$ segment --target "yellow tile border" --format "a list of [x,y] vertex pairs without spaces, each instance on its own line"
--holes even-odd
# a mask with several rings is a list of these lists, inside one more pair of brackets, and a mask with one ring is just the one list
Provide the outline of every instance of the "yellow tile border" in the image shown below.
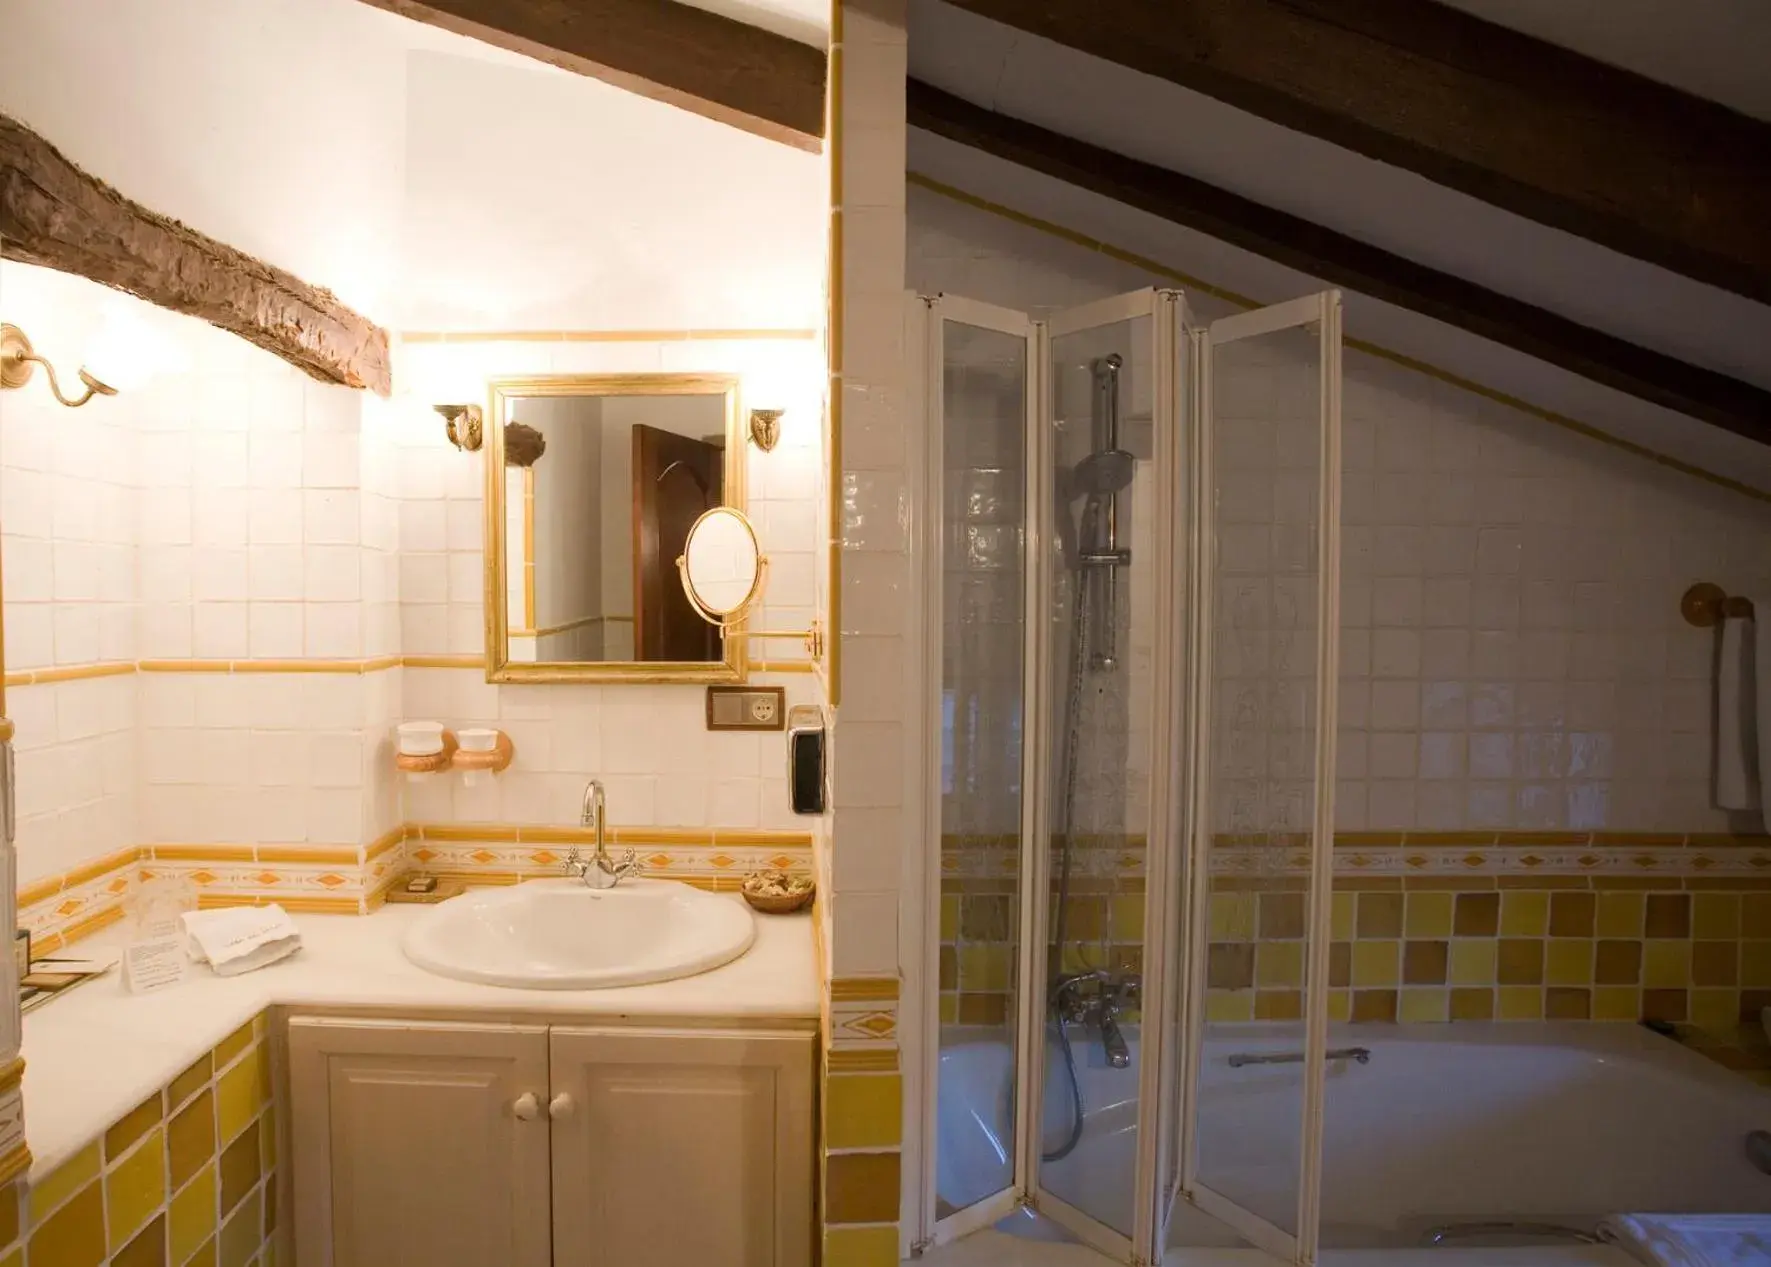
[[274,903],[293,913],[362,915],[362,898],[331,898],[268,894],[238,894],[203,892],[198,897],[198,909],[209,909],[268,905]]
[[359,846],[287,845],[259,845],[255,847],[256,861],[270,863],[280,862],[322,864],[357,865],[361,860]]
[[897,1001],[900,996],[900,981],[895,976],[833,977],[829,983],[829,994],[832,1001]]
[[710,329],[679,328],[646,330],[521,330],[476,332],[422,331],[400,332],[397,337],[402,344],[460,344],[496,342],[581,343],[682,342],[707,341],[802,341],[818,339],[822,332],[811,328],[740,328]]
[[[681,845],[708,847],[718,846],[810,850],[812,843],[810,832],[740,828],[676,828],[615,825],[607,829],[606,836],[617,844]],[[407,823],[405,839],[443,843],[534,844],[565,844],[595,841],[595,828],[561,826],[482,823]]]
[[136,672],[136,664],[132,661],[102,661],[77,665],[10,671],[3,676],[7,687],[22,687],[130,675]]
[[121,920],[124,914],[123,905],[119,902],[82,919],[74,921],[59,931],[32,940],[33,955],[58,951]]
[[400,656],[401,667],[412,668],[453,669],[485,669],[485,662],[483,654],[416,654]]
[[900,1066],[898,1048],[836,1048],[826,1052],[826,1074],[874,1072],[897,1072]]
[[[1344,346],[1506,406],[1550,424],[1760,502],[1771,502],[1771,493],[1705,470],[1602,430],[1590,424],[1489,387],[1425,361],[1365,340],[1345,337]],[[906,174],[907,184],[1035,230],[1210,295],[1244,309],[1260,308],[1261,302],[1174,269],[1155,260],[1064,226],[992,201],[912,170]]]
[[0,1184],[4,1184],[27,1173],[33,1164],[33,1156],[27,1144],[20,1144],[0,1158]]
[[[20,688],[136,674],[298,674],[359,675],[400,667],[464,670],[484,670],[484,655],[472,654],[428,655],[413,654],[349,658],[146,659],[135,661],[104,661],[85,664],[10,671],[4,674],[3,685]],[[749,660],[747,668],[752,673],[793,674],[817,672],[817,662],[805,659]]]
[[413,837],[413,824],[399,824],[382,834],[363,848],[363,862],[371,863],[392,849]]
[[209,863],[257,862],[254,845],[230,845],[217,843],[213,844],[158,844],[142,847],[141,860],[146,861],[185,861]]
[[[432,824],[414,823],[407,826],[406,836],[408,840],[432,841],[442,843],[520,843],[518,827],[498,824]],[[533,840],[542,841],[546,837],[534,836]]]

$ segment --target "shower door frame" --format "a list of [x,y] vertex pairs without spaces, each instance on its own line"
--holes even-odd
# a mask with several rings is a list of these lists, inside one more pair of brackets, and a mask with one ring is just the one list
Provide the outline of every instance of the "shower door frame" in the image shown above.
[[1318,489],[1316,698],[1313,773],[1315,796],[1311,824],[1308,938],[1305,953],[1303,1096],[1296,1234],[1288,1233],[1200,1181],[1196,1089],[1204,1042],[1212,838],[1211,775],[1213,592],[1210,562],[1202,564],[1191,631],[1195,650],[1192,774],[1196,781],[1187,877],[1191,880],[1181,1007],[1186,1050],[1179,1063],[1182,1081],[1179,1189],[1165,1205],[1164,1230],[1175,1200],[1186,1200],[1269,1253],[1298,1264],[1313,1264],[1318,1257],[1326,1072],[1329,944],[1331,933],[1336,741],[1338,722],[1341,472],[1341,292],[1329,290],[1222,318],[1195,332],[1191,341],[1196,419],[1192,556],[1203,561],[1216,557],[1210,494],[1215,473],[1212,445],[1215,420],[1213,374],[1217,347],[1290,329],[1316,329],[1319,349],[1318,383],[1319,481]]
[[[948,1243],[1029,1205],[1090,1246],[1123,1262],[1161,1263],[1174,1203],[1186,1199],[1268,1252],[1294,1262],[1314,1262],[1318,1243],[1327,1014],[1339,622],[1341,298],[1332,290],[1195,326],[1180,291],[1147,289],[1069,308],[1039,323],[1020,312],[954,296],[928,297],[922,360],[927,423],[911,462],[921,475],[913,537],[921,563],[923,719],[938,728],[942,688],[944,469],[944,322],[951,321],[1026,339],[1022,784],[1014,1078],[1014,1161],[1010,1185],[944,1218],[937,1218],[939,1043],[941,744],[928,745],[922,780],[921,1039],[911,1060],[921,1075],[913,1133],[920,1170],[913,1250]],[[1203,1046],[1210,884],[1210,712],[1212,608],[1212,352],[1217,345],[1311,324],[1320,329],[1320,471],[1315,809],[1312,818],[1310,939],[1306,951],[1306,1066],[1297,1235],[1288,1234],[1199,1182],[1196,1071]],[[1152,713],[1137,1144],[1132,1180],[1133,1228],[1127,1236],[1050,1192],[1041,1183],[1045,1056],[1052,704],[1049,606],[1054,589],[1055,494],[1052,461],[1052,339],[1141,317],[1150,317],[1154,488]]]
[[1034,508],[1051,489],[1036,421],[1044,415],[1045,332],[1028,314],[957,296],[922,296],[927,315],[923,349],[926,417],[921,454],[921,514],[916,536],[923,563],[921,593],[924,712],[933,733],[939,733],[943,685],[944,583],[942,537],[945,527],[945,325],[950,322],[1021,338],[1026,342],[1023,432],[1024,441],[1022,755],[1019,867],[1017,875],[1019,910],[1014,1036],[1015,1143],[1009,1185],[943,1218],[937,1208],[940,1031],[938,983],[941,913],[942,743],[925,745],[922,839],[932,845],[933,861],[923,881],[922,935],[923,1027],[919,1112],[922,1162],[919,1227],[927,1232],[912,1248],[942,1245],[994,1224],[1024,1204],[1027,1190],[1021,1141],[1036,1131],[1039,1106],[1025,1089],[1032,1086],[1027,1037],[1043,1012],[1043,989],[1028,991],[1039,963],[1038,940],[1028,934],[1036,919],[1043,928],[1039,891],[1026,880],[1041,851],[1034,846],[1045,824],[1038,763],[1045,750],[1046,700],[1040,686],[1043,622],[1033,617],[1044,609],[1041,560],[1048,541]]
[[[1190,500],[1178,482],[1188,420],[1182,408],[1182,376],[1187,367],[1186,308],[1181,291],[1148,287],[1053,313],[1044,326],[1041,357],[1042,407],[1032,418],[1043,487],[1033,509],[1042,538],[1053,539],[1055,509],[1050,440],[1054,407],[1052,342],[1068,334],[1149,318],[1155,517],[1152,524],[1152,694],[1158,702],[1150,717],[1148,819],[1145,828],[1145,911],[1139,1044],[1137,1144],[1131,1182],[1133,1225],[1129,1235],[1116,1230],[1043,1186],[1042,1136],[1021,1140],[1023,1167],[1030,1177],[1029,1204],[1082,1242],[1123,1262],[1160,1262],[1163,1167],[1176,1138],[1161,1101],[1174,1063],[1165,1055],[1172,1003],[1166,983],[1182,938],[1161,923],[1176,857],[1173,806],[1187,802],[1172,785],[1172,746],[1185,738],[1175,723],[1180,679],[1172,652],[1181,628],[1175,621],[1173,570],[1186,556],[1176,556],[1175,507]],[[1045,958],[1051,849],[1039,847],[1029,884],[1038,898],[1033,945],[1042,983],[1050,978]],[[1041,1007],[1023,1041],[1032,1048],[1031,1075],[1042,1105],[1045,1086],[1045,1004],[1042,987]],[[1051,766],[1050,707],[1045,705],[1037,800],[1045,810]],[[1042,631],[1050,616],[1053,559],[1050,550],[1041,553],[1040,605],[1033,614]],[[1050,692],[1050,640],[1042,638],[1039,683]],[[1038,842],[1048,839],[1050,829],[1042,818]]]

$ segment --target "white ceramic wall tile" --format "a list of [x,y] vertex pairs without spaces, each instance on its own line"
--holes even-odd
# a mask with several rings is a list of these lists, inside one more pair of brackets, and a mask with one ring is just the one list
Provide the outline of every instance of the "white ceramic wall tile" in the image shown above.
[[[1714,637],[1682,623],[1677,598],[1693,580],[1712,579],[1734,593],[1771,594],[1771,509],[1388,364],[1349,351],[1345,359],[1341,739],[1337,821],[1346,829],[1503,827],[1721,830],[1730,820],[1709,803]],[[909,283],[922,293],[948,292],[1037,311],[1159,282],[1113,261],[916,190],[910,202]],[[1225,516],[1258,521],[1266,496],[1246,477],[1265,474],[1277,489],[1284,460],[1277,433],[1257,423],[1280,404],[1269,381],[1228,384],[1219,404],[1250,415],[1219,453]],[[863,452],[889,467],[898,448],[886,411],[851,389],[844,460]],[[1231,523],[1219,535],[1221,562],[1258,561],[1266,545]]]

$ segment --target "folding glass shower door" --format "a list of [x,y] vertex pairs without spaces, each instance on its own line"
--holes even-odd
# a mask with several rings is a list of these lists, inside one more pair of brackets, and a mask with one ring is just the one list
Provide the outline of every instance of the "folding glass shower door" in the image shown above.
[[[1191,1204],[1278,1257],[1301,1263],[1314,1262],[1320,1218],[1321,1138],[1329,1056],[1330,928],[1338,672],[1340,473],[1340,300],[1335,291],[1218,320],[1194,336],[1197,414],[1195,540],[1203,571],[1192,620],[1195,691],[1188,935],[1182,1013],[1186,1043],[1179,1187]],[[1163,1243],[1185,1245],[1184,1221],[1178,1219]]]
[[926,716],[942,737],[923,769],[926,884],[919,1243],[945,1242],[1029,1208],[1119,1262],[1160,1263],[1168,1246],[1253,1244],[1294,1262],[1315,1256],[1326,1021],[1338,567],[1339,299],[1333,292],[1193,328],[1179,294],[1150,289],[1055,314],[1047,321],[949,296],[924,301],[925,440],[917,499]]
[[923,1129],[933,1160],[924,1194],[924,1225],[946,1240],[1002,1219],[1018,1198],[1019,1141],[1027,1134],[1031,1108],[1021,1074],[1039,992],[1022,986],[1037,979],[1024,936],[1031,891],[1022,880],[1033,834],[1031,715],[1037,696],[1031,677],[1029,613],[1037,538],[1028,513],[1038,480],[1031,456],[1037,330],[1025,315],[958,298],[931,301],[926,314],[926,443],[922,466],[923,658],[932,690],[923,711],[942,738],[928,753],[925,836],[934,846],[925,923],[935,954],[923,974],[936,1007],[924,1020],[934,1040]]

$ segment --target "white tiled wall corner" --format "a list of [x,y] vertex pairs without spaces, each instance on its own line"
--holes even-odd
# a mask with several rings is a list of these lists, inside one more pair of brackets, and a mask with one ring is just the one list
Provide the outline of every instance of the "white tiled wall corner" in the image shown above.
[[913,745],[907,724],[916,720],[909,646],[923,635],[915,622],[912,563],[907,348],[904,288],[903,137],[906,38],[903,5],[845,3],[842,93],[844,125],[840,204],[842,223],[842,368],[843,468],[836,473],[842,653],[830,841],[830,952],[835,975],[898,972],[899,885],[905,846]]
[[[1621,830],[1720,830],[1729,819],[1710,805],[1714,637],[1684,624],[1676,611],[1680,594],[1693,580],[1712,579],[1732,593],[1771,593],[1771,509],[1439,382],[1350,351],[1345,355],[1343,552],[1338,819],[1343,829],[1606,828]],[[1042,312],[1153,283],[1127,266],[922,191],[912,191],[909,258],[911,285]],[[1238,518],[1259,533],[1250,566],[1268,557],[1288,449],[1277,426],[1283,365],[1220,383],[1220,402],[1240,417],[1220,448],[1220,560],[1236,558]],[[1207,317],[1217,314],[1210,300],[1191,298]]]
[[[4,510],[7,670],[155,659],[342,658],[394,652],[396,534],[385,459],[363,478],[375,451],[360,436],[364,394],[319,384],[235,337],[66,275],[7,263],[0,270],[9,319],[21,321],[59,365],[77,364],[85,338],[112,305],[123,305],[161,341],[167,370],[138,391],[67,411],[40,389],[6,394],[0,401],[0,507]],[[384,703],[378,716],[364,701],[397,692],[398,674],[148,674],[12,687],[8,703],[20,726],[22,879],[51,874],[138,842],[361,842],[397,822],[397,798],[368,755],[398,708]]]

